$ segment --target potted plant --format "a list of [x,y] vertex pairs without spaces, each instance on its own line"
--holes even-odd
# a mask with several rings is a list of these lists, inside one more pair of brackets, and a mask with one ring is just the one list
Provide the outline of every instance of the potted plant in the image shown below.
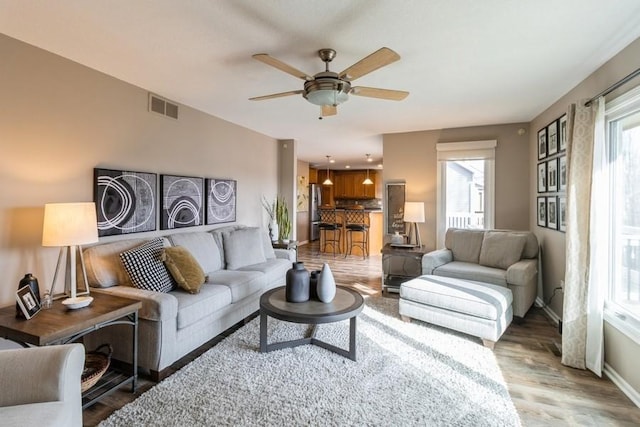
[[288,209],[284,198],[277,198],[276,201],[275,212],[276,220],[279,231],[279,240],[283,241],[284,243],[288,243],[291,230],[291,221],[289,217]]
[[276,217],[277,197],[273,202],[269,202],[263,195],[262,202],[263,206],[267,213],[269,217],[269,234],[272,242],[276,242],[279,238],[279,228],[277,220],[276,222]]

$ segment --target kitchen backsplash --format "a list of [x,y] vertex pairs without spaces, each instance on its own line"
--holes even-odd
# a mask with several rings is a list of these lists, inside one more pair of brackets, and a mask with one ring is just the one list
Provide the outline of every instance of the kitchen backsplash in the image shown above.
[[382,209],[382,199],[336,199],[335,201],[336,207],[339,207],[355,205],[362,205],[366,209]]

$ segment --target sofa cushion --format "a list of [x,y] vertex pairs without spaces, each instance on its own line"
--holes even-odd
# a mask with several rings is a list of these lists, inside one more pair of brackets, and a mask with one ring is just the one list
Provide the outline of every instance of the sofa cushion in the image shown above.
[[243,267],[239,271],[258,271],[264,273],[267,286],[278,285],[284,285],[284,279],[288,270],[292,268],[292,262],[288,259],[283,259],[280,258],[276,259],[269,259],[263,263],[255,264]]
[[178,302],[177,326],[178,330],[187,327],[195,323],[217,311],[231,304],[231,292],[228,286],[218,285],[205,284],[198,295],[181,292],[172,292]]
[[445,237],[445,247],[451,251],[453,256],[454,261],[468,262],[473,263],[478,263],[484,234],[484,230],[473,230],[451,228],[447,230]]
[[505,270],[510,266],[520,260],[527,239],[524,235],[507,232],[495,231],[487,231],[484,236],[479,260],[479,264],[490,267],[500,268]]
[[507,286],[506,275],[506,270],[484,266],[474,263],[461,262],[457,261],[453,261],[453,262],[445,264],[433,270],[433,275],[451,277],[468,280],[472,280],[482,282],[489,283],[501,286]]
[[198,262],[204,272],[212,272],[223,268],[222,259],[218,245],[216,243],[212,234],[207,232],[190,232],[185,233],[179,233],[169,236],[169,239],[174,246],[181,246],[187,249]]
[[231,291],[231,302],[236,303],[244,298],[257,292],[261,292],[266,287],[266,277],[263,273],[255,271],[243,271],[222,270],[209,274],[207,282],[204,286],[209,286],[206,284],[213,284],[226,286]]
[[[214,238],[214,240],[218,246],[220,254],[220,258],[221,268],[224,269],[226,265],[225,258],[224,249],[223,234],[234,231],[240,229],[247,227],[243,225],[231,225],[214,229],[209,232]],[[211,270],[204,269],[206,272]]]
[[263,229],[261,234],[262,236],[263,245],[263,249],[265,257],[267,260],[274,259],[277,257],[276,256],[268,231],[267,231]]
[[131,281],[135,287],[142,289],[160,292],[169,292],[176,286],[162,261],[163,238],[155,238],[137,247],[121,253],[120,256],[125,269],[129,275]]
[[260,235],[261,231],[259,228],[249,227],[241,229],[223,233],[223,240],[226,268],[230,270],[236,270],[245,266],[255,264],[262,263],[266,261],[264,253],[262,239]]
[[181,288],[192,294],[197,294],[201,286],[205,281],[205,275],[199,263],[186,248],[179,246],[164,248],[162,258],[166,267],[177,284]]
[[132,239],[128,240],[122,240],[106,243],[84,248],[83,253],[88,282],[90,286],[98,288],[106,288],[119,285],[133,286],[127,273],[121,261],[119,254],[130,249],[134,248],[147,241],[147,239]]

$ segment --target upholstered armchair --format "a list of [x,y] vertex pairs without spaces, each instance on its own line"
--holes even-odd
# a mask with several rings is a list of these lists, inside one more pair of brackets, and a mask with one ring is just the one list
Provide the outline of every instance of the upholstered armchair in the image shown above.
[[82,426],[81,374],[83,370],[85,356],[84,347],[80,344],[63,345],[6,350],[0,351],[0,381],[3,385],[0,395],[0,424],[18,426]]

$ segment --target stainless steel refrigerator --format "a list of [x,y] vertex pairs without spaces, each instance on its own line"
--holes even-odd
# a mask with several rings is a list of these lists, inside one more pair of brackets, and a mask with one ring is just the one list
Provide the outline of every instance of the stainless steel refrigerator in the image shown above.
[[318,208],[321,206],[321,188],[316,184],[309,184],[309,209],[310,231],[309,235],[310,237],[310,241],[319,240],[319,227],[320,217]]

